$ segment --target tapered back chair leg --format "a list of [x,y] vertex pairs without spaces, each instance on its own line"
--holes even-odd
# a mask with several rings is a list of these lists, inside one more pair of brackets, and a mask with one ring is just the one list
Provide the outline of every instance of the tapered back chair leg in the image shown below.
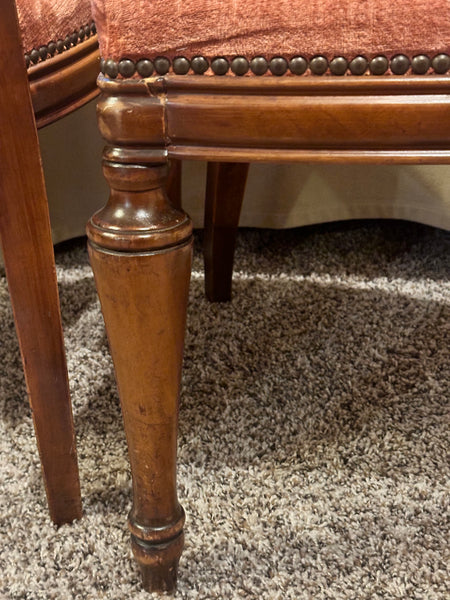
[[205,289],[208,299],[212,301],[229,301],[231,297],[233,264],[238,227],[249,167],[249,163],[208,162],[205,208],[205,219],[204,226],[205,230],[204,247],[205,279]]
[[182,206],[182,160],[170,160],[169,171],[167,181],[167,194],[170,202],[174,208],[181,210]]
[[51,518],[57,524],[69,522],[81,516],[81,501],[73,423],[53,251],[47,201],[35,123],[14,3],[7,2],[2,4],[2,15],[0,21],[0,38],[5,49],[0,55],[0,127],[1,135],[0,188],[0,234],[6,271],[29,397],[40,455]]

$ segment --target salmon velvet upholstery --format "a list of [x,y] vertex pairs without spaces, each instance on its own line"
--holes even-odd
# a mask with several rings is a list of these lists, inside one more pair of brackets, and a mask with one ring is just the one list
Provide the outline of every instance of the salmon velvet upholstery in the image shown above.
[[172,59],[178,56],[192,57],[198,55],[211,59],[218,56],[230,59],[236,56],[243,56],[247,58],[302,55],[308,59],[316,55],[323,55],[329,60],[336,56],[342,56],[349,60],[361,54],[370,60],[373,56],[381,54],[389,58],[399,53],[412,57],[417,54],[435,55],[448,52],[450,45],[450,0],[128,0],[92,0],[93,15],[97,28],[102,56],[117,61],[123,58],[134,60],[144,57],[152,59],[162,55]]
[[92,19],[91,14],[90,0],[16,0],[19,21],[22,37],[24,52],[30,53],[33,49],[37,50],[53,41],[63,40],[74,32],[78,34],[81,28],[91,23]]

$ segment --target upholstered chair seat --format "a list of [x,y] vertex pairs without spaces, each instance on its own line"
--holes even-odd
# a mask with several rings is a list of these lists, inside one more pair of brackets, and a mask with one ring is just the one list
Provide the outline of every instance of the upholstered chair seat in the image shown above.
[[187,0],[180,2],[157,0],[150,2],[123,2],[119,0],[96,0],[93,5],[95,21],[99,32],[101,54],[105,60],[105,72],[109,77],[149,76],[152,72],[193,73],[240,75],[286,74],[301,75],[342,75],[426,73],[430,72],[445,73],[450,65],[450,59],[447,55],[450,47],[450,7],[447,0],[352,0],[305,2],[301,0],[283,0],[267,2],[260,0]]
[[96,95],[95,80],[98,73],[98,46],[95,25],[91,15],[90,0],[64,0],[57,2],[50,0],[17,0],[16,5],[21,37],[21,42],[26,64],[36,122],[39,127],[50,123],[69,113]]
[[28,66],[48,59],[67,50],[88,38],[96,31],[92,20],[91,13],[90,0],[61,0],[57,2],[53,0],[17,0],[17,9],[22,37],[22,42]]

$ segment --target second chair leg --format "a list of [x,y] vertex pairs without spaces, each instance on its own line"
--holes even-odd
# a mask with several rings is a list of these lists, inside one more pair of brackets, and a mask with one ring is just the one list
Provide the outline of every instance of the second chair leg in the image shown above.
[[28,393],[40,455],[50,514],[56,525],[68,522],[81,517],[81,500],[74,432],[53,249],[47,201],[36,128],[23,56],[21,39],[14,2],[2,3],[0,23],[0,37],[3,49],[0,58],[0,120],[1,144],[0,179],[0,236],[16,328],[20,345]]
[[205,289],[208,299],[212,301],[227,301],[231,299],[232,277],[235,246],[239,220],[249,167],[249,163],[215,163],[208,163],[205,209],[205,233],[204,250],[205,272]]
[[182,209],[182,160],[173,159],[170,162],[166,188],[168,197],[171,204],[174,208]]
[[176,482],[176,455],[179,393],[186,313],[191,262],[192,227],[188,216],[170,206],[163,190],[166,178],[166,166],[123,165],[105,162],[104,171],[112,189],[109,204],[93,217],[88,227],[89,251],[115,368],[127,439],[133,480],[133,504],[129,519],[134,554],[142,570],[146,590],[171,590],[175,585],[178,561],[183,547],[184,512],[177,499]]
[[57,285],[52,242],[44,187],[42,182],[42,195],[33,197],[33,202],[21,202],[14,196],[3,198],[4,205],[0,220],[0,234],[2,239],[3,255],[22,358],[26,382],[40,457],[50,516],[56,524],[69,523],[82,516],[80,488],[75,439]]

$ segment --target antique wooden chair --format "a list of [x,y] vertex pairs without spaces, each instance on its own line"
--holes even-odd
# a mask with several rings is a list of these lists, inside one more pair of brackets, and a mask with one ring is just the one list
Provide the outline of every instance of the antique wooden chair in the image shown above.
[[48,209],[37,136],[35,116],[39,127],[48,124],[84,103],[97,94],[95,82],[98,71],[98,46],[88,0],[74,0],[66,3],[58,9],[55,3],[38,0],[17,0],[18,20],[14,0],[3,1],[0,23],[0,195],[0,233],[3,255],[39,450],[51,518],[57,525],[81,517],[81,500],[71,407]]
[[129,519],[134,554],[141,566],[146,589],[171,589],[175,584],[177,565],[182,549],[184,514],[176,494],[176,448],[178,400],[191,252],[191,225],[188,217],[168,202],[165,190],[168,160],[199,159],[210,161],[208,184],[207,222],[210,258],[236,226],[247,166],[250,161],[278,161],[384,163],[448,163],[450,159],[450,4],[448,0],[322,0],[310,3],[297,0],[269,2],[258,0],[204,0],[129,2],[118,0],[92,0],[102,56],[101,97],[98,106],[99,128],[105,139],[104,172],[112,190],[109,202],[88,224],[89,249],[114,361],[123,410],[133,477],[133,505]]

